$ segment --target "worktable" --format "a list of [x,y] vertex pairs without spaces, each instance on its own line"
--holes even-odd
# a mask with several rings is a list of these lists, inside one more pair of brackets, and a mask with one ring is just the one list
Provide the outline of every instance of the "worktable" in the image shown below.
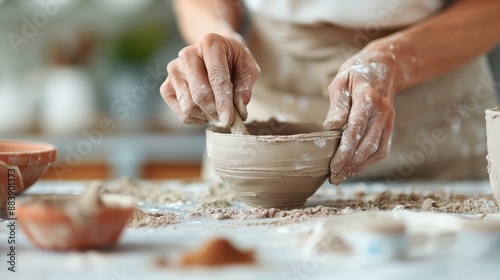
[[[298,245],[297,235],[311,229],[317,221],[291,225],[273,226],[262,224],[263,219],[253,225],[247,225],[250,221],[232,220],[219,221],[209,218],[198,218],[194,219],[182,219],[180,223],[157,229],[139,228],[126,228],[119,244],[113,249],[103,252],[92,251],[80,253],[75,252],[65,253],[42,251],[32,246],[19,228],[17,232],[17,273],[7,271],[5,251],[7,248],[5,224],[0,231],[0,280],[21,279],[102,279],[111,280],[156,279],[236,279],[240,280],[253,279],[420,279],[500,279],[500,254],[484,259],[465,259],[454,256],[443,256],[438,258],[411,260],[399,260],[375,264],[358,262],[349,259],[333,261],[321,259],[305,253]],[[197,247],[209,238],[217,236],[227,237],[240,249],[255,249],[258,262],[256,266],[240,266],[212,269],[154,268],[152,263],[156,256],[165,256],[169,262],[175,262],[184,251]],[[413,189],[433,189],[438,188],[466,194],[473,193],[490,194],[489,183],[485,181],[475,182],[441,183],[409,183],[390,186],[383,183],[347,183],[342,185],[342,196],[356,191],[378,192],[390,189],[409,192]],[[41,181],[31,188],[27,193],[79,193],[84,189],[86,182],[69,182]],[[152,205],[140,204],[141,208],[148,211],[162,211],[183,214],[192,206],[187,202],[169,204],[153,210]],[[321,204],[321,199],[333,198],[340,193],[330,186],[323,186],[313,198],[308,201],[308,205]],[[201,182],[187,184],[176,181],[165,181],[165,187],[181,188],[188,193],[195,193],[207,185]]]

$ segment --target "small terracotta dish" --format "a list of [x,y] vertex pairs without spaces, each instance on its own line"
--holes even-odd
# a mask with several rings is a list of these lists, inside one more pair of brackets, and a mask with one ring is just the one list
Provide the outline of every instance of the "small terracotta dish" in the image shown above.
[[[0,140],[0,176],[7,178],[8,169],[16,169],[15,175],[16,193],[19,194],[23,192],[35,183],[47,170],[51,163],[56,160],[56,147],[53,145],[45,143],[25,141],[11,140]],[[2,189],[6,189],[6,180],[0,180],[0,186]]]
[[71,212],[68,205],[77,205],[80,196],[76,195],[61,195],[50,194],[46,195],[32,195],[19,198],[16,209],[16,215],[21,228],[26,235],[33,244],[42,249],[63,251],[70,250],[83,250],[104,248],[112,246],[117,242],[129,218],[136,208],[136,202],[132,197],[119,195],[101,195],[102,206],[90,216],[87,222],[83,225],[78,223],[74,216],[70,215]]
[[214,126],[207,129],[207,154],[213,168],[222,181],[230,187],[237,197],[250,206],[254,207],[275,208],[289,208],[301,206],[307,201],[326,180],[330,172],[330,162],[339,144],[342,131],[325,131],[321,124],[282,123],[272,120],[268,122],[254,122],[247,125],[250,135],[241,135],[231,134],[229,129]]

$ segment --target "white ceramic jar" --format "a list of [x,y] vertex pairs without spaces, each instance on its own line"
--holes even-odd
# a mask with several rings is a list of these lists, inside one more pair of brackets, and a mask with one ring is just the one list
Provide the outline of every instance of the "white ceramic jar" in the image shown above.
[[40,121],[40,126],[44,133],[51,134],[75,134],[80,132],[85,128],[93,126],[97,119],[97,110],[95,93],[95,89],[92,78],[85,70],[75,67],[55,67],[49,71],[46,77],[44,86],[42,90],[42,101]]
[[26,91],[25,83],[21,78],[14,75],[0,75],[0,132],[13,133],[21,133],[27,131],[33,126],[35,118],[36,110],[35,111],[36,101],[35,94]]
[[488,156],[487,155],[488,163],[488,170],[490,182],[492,188],[493,196],[497,204],[500,205],[500,107],[490,109],[486,110],[486,132],[487,136]]

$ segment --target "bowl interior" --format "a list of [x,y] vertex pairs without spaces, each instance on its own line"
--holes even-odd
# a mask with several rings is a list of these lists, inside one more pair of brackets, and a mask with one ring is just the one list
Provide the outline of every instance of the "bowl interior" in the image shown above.
[[50,151],[55,150],[55,146],[45,143],[24,141],[0,140],[0,156],[10,154],[37,154]]
[[[2,175],[11,168],[17,168],[15,176],[17,187],[16,189],[18,194],[22,192],[35,183],[46,171],[51,163],[55,161],[56,157],[56,147],[52,144],[37,142],[9,140],[0,140],[0,160],[2,165],[0,171]],[[19,184],[22,180],[22,186]]]
[[[342,131],[326,131],[321,124],[313,123],[289,123],[279,122],[273,119],[267,122],[253,122],[246,125],[250,136],[257,136],[262,139],[269,137],[282,137],[284,141],[287,139],[292,141],[302,137],[307,137],[321,135],[340,135]],[[242,138],[249,137],[248,135],[232,135],[230,129],[217,126],[212,126],[206,130],[221,135],[225,134],[225,136]],[[293,137],[286,137],[291,136]]]

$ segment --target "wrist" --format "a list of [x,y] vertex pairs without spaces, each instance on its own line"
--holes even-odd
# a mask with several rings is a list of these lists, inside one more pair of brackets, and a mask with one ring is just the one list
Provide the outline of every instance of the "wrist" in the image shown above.
[[380,61],[385,64],[391,73],[393,78],[393,88],[396,93],[408,87],[410,80],[412,62],[415,63],[415,58],[410,55],[407,47],[400,39],[390,38],[395,36],[389,36],[391,37],[376,40],[368,44],[363,51],[370,53],[378,53],[380,57]]
[[246,43],[242,36],[235,30],[234,29],[230,24],[223,20],[220,20],[214,24],[213,30],[215,30],[211,33],[215,33],[227,39],[231,40],[235,40],[241,43],[246,46]]

